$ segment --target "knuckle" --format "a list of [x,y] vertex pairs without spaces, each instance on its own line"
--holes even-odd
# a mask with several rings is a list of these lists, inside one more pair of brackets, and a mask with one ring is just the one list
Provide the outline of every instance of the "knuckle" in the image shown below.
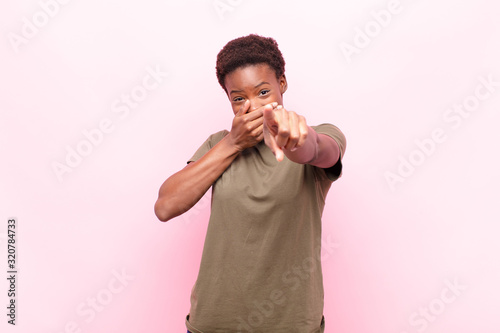
[[290,132],[288,128],[284,128],[279,131],[279,135],[283,137],[288,137],[290,136]]

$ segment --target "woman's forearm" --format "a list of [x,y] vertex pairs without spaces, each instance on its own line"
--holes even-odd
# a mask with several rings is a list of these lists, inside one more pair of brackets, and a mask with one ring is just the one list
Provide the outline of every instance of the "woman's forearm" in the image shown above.
[[159,192],[159,196],[154,208],[155,213],[159,220],[165,222],[187,211],[196,204],[217,179],[227,168],[237,156],[239,152],[228,140],[227,135],[203,156],[195,162],[192,162],[178,172],[169,177],[161,186]]
[[319,134],[308,125],[308,134],[304,143],[302,146],[293,151],[283,148],[283,151],[287,158],[294,162],[302,164],[311,164],[323,168],[327,168],[333,166],[338,160],[340,156],[340,150],[338,145],[334,139],[324,134]]

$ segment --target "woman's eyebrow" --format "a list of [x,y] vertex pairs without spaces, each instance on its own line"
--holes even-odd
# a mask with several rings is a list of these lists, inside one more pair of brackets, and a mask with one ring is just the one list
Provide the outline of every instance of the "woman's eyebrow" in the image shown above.
[[257,88],[261,86],[262,85],[266,84],[270,84],[270,83],[263,81],[265,82],[262,82],[255,86],[254,88]]
[[235,93],[239,93],[243,91],[241,90],[232,90],[231,89],[230,94]]
[[[271,84],[269,83],[264,81],[260,83],[255,86],[254,89],[259,87],[265,84]],[[244,91],[241,90],[232,90],[231,89],[230,94],[235,93],[239,93]]]

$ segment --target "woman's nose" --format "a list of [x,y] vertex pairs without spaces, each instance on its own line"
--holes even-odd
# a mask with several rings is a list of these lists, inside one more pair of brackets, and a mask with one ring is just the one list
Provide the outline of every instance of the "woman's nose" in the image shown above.
[[263,105],[259,105],[262,103],[258,103],[260,102],[254,100],[250,100],[250,111],[253,111],[262,106]]

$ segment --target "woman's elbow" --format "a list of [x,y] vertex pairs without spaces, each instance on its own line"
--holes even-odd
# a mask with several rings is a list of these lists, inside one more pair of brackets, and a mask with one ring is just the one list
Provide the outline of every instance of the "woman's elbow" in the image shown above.
[[164,202],[164,200],[158,199],[155,204],[154,207],[154,211],[157,218],[162,222],[166,222],[172,218],[172,217],[167,208]]

